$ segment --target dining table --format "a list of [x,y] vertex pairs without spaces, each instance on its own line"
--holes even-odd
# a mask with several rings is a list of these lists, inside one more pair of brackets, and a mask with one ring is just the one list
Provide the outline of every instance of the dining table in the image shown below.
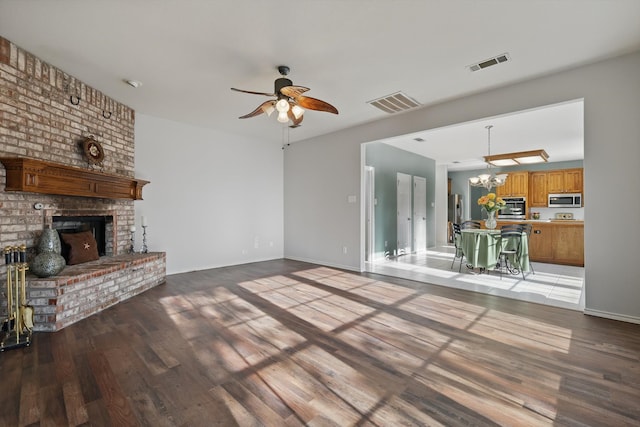
[[[494,269],[499,262],[500,253],[503,249],[515,247],[515,243],[514,239],[504,239],[502,238],[500,229],[463,229],[461,232],[461,239],[460,246],[468,267],[471,268],[478,268],[487,270]],[[521,237],[521,243],[519,252],[515,255],[508,255],[510,265],[516,267],[521,271],[526,272],[530,271],[528,247],[528,238],[527,233],[523,231]]]

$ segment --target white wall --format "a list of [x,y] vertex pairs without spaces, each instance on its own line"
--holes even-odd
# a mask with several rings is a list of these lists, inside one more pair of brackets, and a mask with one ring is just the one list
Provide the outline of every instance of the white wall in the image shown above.
[[[617,228],[615,212],[608,203],[597,203],[613,189],[636,189],[640,180],[640,52],[440,104],[292,145],[285,154],[285,256],[359,270],[361,263],[360,231],[361,227],[360,211],[346,204],[346,194],[360,194],[360,144],[377,139],[404,134],[581,98],[585,100],[585,253],[586,313],[640,323],[640,283],[638,279],[636,250],[624,250],[640,241],[640,226],[637,221],[628,224],[623,231]],[[625,212],[640,212],[640,197],[627,197],[625,201]],[[341,254],[342,244],[354,245],[347,256]]]
[[149,251],[167,251],[167,274],[176,273],[278,258],[283,257],[283,151],[279,145],[262,141],[251,140],[206,129],[138,114],[135,127],[135,141],[136,177],[151,181],[143,190],[144,200],[135,202],[137,235],[136,250],[140,249],[142,238],[140,219],[141,215],[147,216]]

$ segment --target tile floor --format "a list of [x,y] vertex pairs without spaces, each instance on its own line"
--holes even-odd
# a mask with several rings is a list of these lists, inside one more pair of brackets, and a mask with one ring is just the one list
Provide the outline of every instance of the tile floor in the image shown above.
[[584,267],[578,267],[532,262],[535,273],[525,273],[525,281],[521,275],[503,275],[501,280],[499,272],[493,271],[480,273],[478,269],[468,269],[464,263],[459,273],[459,257],[451,269],[454,246],[442,246],[428,249],[427,253],[403,255],[395,258],[378,260],[366,264],[366,269],[371,272],[462,289],[565,308],[582,311],[584,307],[583,285],[584,281]]

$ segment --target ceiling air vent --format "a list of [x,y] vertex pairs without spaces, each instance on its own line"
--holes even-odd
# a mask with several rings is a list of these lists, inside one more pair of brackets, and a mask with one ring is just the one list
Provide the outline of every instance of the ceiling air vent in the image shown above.
[[509,61],[510,57],[508,53],[504,53],[495,57],[487,59],[478,63],[467,66],[472,71],[476,71],[495,65]]
[[418,102],[401,92],[396,92],[396,93],[366,102],[369,104],[387,113],[392,114],[421,106]]

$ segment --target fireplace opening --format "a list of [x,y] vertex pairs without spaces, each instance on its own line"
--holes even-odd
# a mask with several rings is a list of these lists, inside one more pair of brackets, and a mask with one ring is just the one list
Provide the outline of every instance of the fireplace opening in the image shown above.
[[[52,228],[57,230],[59,235],[62,233],[76,233],[86,231],[90,231],[95,238],[99,255],[104,256],[111,253],[113,243],[109,238],[111,234],[108,229],[113,227],[113,216],[52,216]],[[61,253],[65,260],[69,261],[69,253],[70,247],[63,240],[60,236],[62,250]]]

